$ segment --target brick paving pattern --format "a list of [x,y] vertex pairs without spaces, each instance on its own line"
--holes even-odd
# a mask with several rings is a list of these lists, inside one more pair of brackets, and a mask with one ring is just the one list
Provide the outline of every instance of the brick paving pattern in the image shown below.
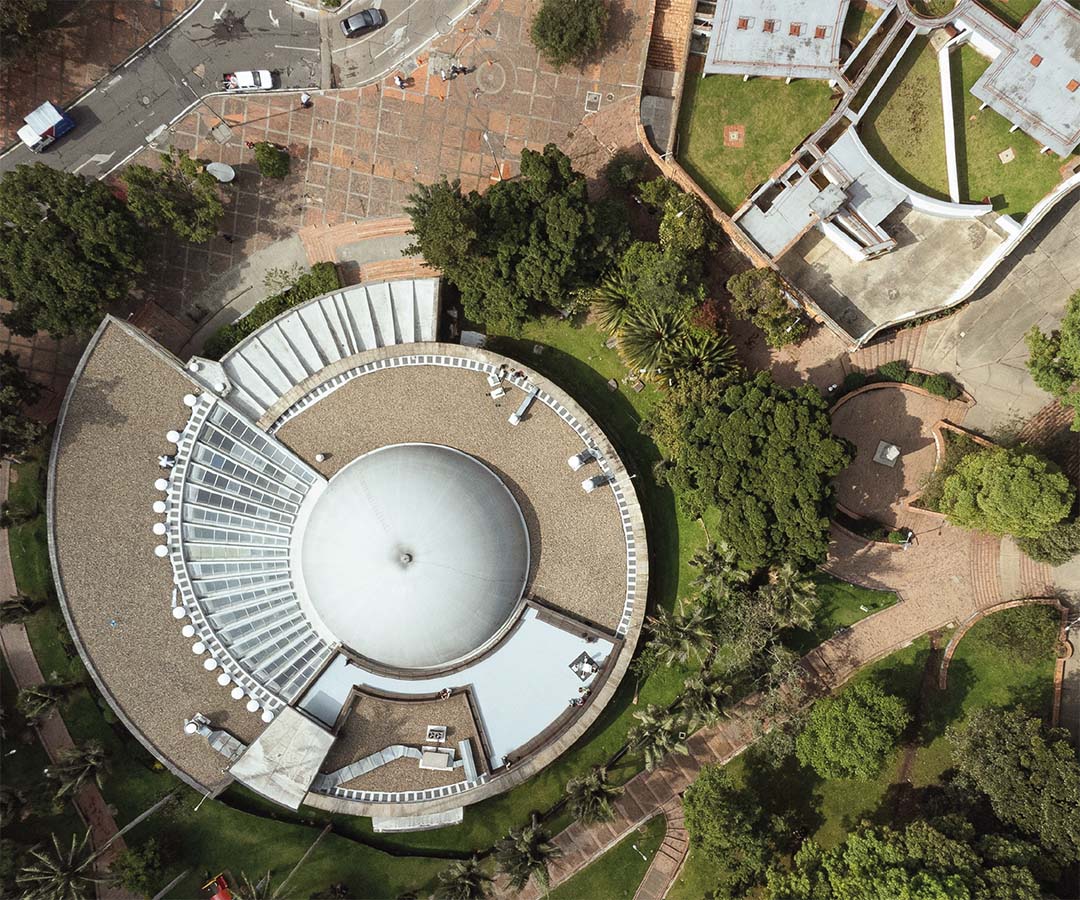
[[685,860],[689,847],[689,839],[685,828],[682,805],[680,800],[676,799],[663,806],[662,811],[666,819],[666,833],[662,842],[634,896],[634,900],[662,900],[666,895]]
[[16,133],[26,113],[48,100],[61,105],[69,104],[170,23],[196,0],[50,0],[46,15],[54,25],[20,49],[0,41],[0,56],[11,56],[0,69],[0,148],[17,141]]

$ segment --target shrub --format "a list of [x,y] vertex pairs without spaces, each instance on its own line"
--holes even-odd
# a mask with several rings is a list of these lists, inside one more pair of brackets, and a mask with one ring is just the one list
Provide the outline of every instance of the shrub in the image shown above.
[[945,482],[941,502],[941,509],[953,524],[994,534],[1034,538],[1050,532],[1070,513],[1075,493],[1066,476],[1048,461],[1026,451],[998,448],[970,454],[964,458]]
[[978,634],[983,641],[1018,660],[1032,660],[1050,655],[1057,641],[1060,623],[1060,613],[1050,605],[1038,604],[1004,610],[989,616],[980,624]]
[[909,370],[906,374],[903,380],[906,384],[917,387],[924,387],[926,376],[917,372]]
[[910,371],[905,361],[896,360],[888,362],[878,367],[877,372],[880,377],[886,381],[904,383]]
[[290,157],[288,152],[271,143],[263,141],[256,144],[254,150],[255,159],[261,175],[268,178],[283,179],[288,175],[290,166]]
[[342,286],[334,263],[323,262],[314,264],[309,272],[300,275],[291,289],[270,297],[258,304],[244,317],[218,330],[205,344],[201,355],[210,359],[219,359],[230,349],[250,334],[290,308],[306,301],[338,289]]
[[642,179],[645,167],[645,161],[642,155],[634,150],[625,148],[618,150],[605,167],[604,173],[609,184],[616,188],[629,191]]
[[141,896],[152,896],[159,890],[162,871],[162,863],[156,839],[151,838],[138,847],[126,849],[111,866],[110,870],[123,887]]
[[572,62],[581,62],[600,48],[608,22],[608,9],[603,0],[544,0],[533,20],[530,33],[533,42],[544,58],[557,69]]
[[907,542],[908,538],[908,531],[905,529],[896,530],[890,531],[887,536],[887,542],[894,544],[903,544]]
[[842,387],[844,393],[850,392],[862,387],[867,383],[867,376],[861,372],[853,371],[844,376]]
[[1070,522],[1060,523],[1044,535],[1034,538],[1019,538],[1016,543],[1024,553],[1034,560],[1056,566],[1064,564],[1080,553],[1080,519]]
[[970,453],[978,451],[980,447],[970,436],[944,429],[944,456],[941,462],[927,478],[923,486],[923,492],[918,501],[918,506],[935,511],[940,511],[940,504],[946,480],[955,470],[960,461]]
[[947,376],[940,374],[935,374],[924,377],[922,387],[929,392],[935,395],[950,400],[958,398],[961,394],[960,390]]
[[782,283],[776,272],[766,268],[745,271],[729,278],[726,286],[732,297],[732,311],[737,317],[750,320],[763,331],[768,345],[774,348],[797,342],[806,334],[807,327],[798,310],[788,299]]

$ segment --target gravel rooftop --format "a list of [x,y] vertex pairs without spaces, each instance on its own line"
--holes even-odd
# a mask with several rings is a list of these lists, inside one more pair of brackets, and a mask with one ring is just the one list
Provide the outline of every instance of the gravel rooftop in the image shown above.
[[[440,443],[476,456],[500,476],[518,501],[530,532],[532,559],[527,592],[571,614],[614,631],[622,614],[626,587],[626,547],[617,505],[611,491],[605,488],[586,495],[579,483],[598,470],[594,464],[576,473],[568,468],[566,459],[584,448],[581,439],[549,408],[537,400],[519,425],[511,426],[506,420],[523,398],[521,390],[512,387],[502,399],[492,401],[484,374],[438,366],[409,366],[374,372],[355,378],[285,423],[275,436],[328,478],[359,455],[390,444],[412,442]],[[329,457],[321,464],[313,459],[320,451]]]
[[153,482],[162,475],[155,458],[174,449],[164,438],[168,430],[181,427],[188,416],[181,397],[196,389],[168,355],[152,348],[134,329],[111,319],[88,348],[82,375],[75,381],[58,431],[50,517],[58,579],[84,660],[108,690],[117,709],[165,761],[208,790],[221,788],[231,780],[223,771],[228,762],[202,739],[183,735],[183,720],[198,711],[243,741],[251,742],[265,727],[258,717],[249,713],[200,664],[169,611],[173,576],[168,559],[155,558],[152,503],[161,498]]

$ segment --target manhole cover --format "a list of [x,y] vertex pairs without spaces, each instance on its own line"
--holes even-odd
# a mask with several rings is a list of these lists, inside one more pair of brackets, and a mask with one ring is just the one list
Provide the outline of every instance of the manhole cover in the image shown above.
[[151,105],[151,99],[148,95],[144,95],[140,97],[140,102],[143,106],[148,107]]
[[484,93],[493,94],[499,92],[506,85],[506,71],[500,62],[492,62],[480,65],[476,72],[476,84]]

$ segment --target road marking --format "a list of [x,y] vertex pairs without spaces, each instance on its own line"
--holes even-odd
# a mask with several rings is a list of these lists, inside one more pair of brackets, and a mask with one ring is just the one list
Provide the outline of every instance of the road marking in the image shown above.
[[[332,54],[360,45],[374,36],[379,34],[392,23],[406,14],[411,8],[417,4],[421,0],[413,0],[394,17],[388,19],[381,29],[375,31],[365,37],[332,51]],[[406,41],[402,38],[395,43],[387,46],[381,51],[372,56],[373,60],[392,50],[398,49]],[[402,29],[408,29],[406,24]]]
[[276,19],[272,11],[268,9],[268,13],[271,24],[276,28],[280,28],[280,20]]
[[213,16],[213,20],[217,21],[222,18],[226,10],[227,6],[227,0],[223,5],[219,11],[214,12]]
[[284,49],[318,53],[320,48],[301,47],[285,45],[274,45],[275,49]]
[[122,75],[118,74],[111,79],[101,88],[102,92],[106,92],[113,86],[122,79]]
[[74,169],[73,168],[73,173],[77,173],[84,167],[89,164],[105,165],[115,154],[115,151],[106,154],[97,154],[90,157]]

